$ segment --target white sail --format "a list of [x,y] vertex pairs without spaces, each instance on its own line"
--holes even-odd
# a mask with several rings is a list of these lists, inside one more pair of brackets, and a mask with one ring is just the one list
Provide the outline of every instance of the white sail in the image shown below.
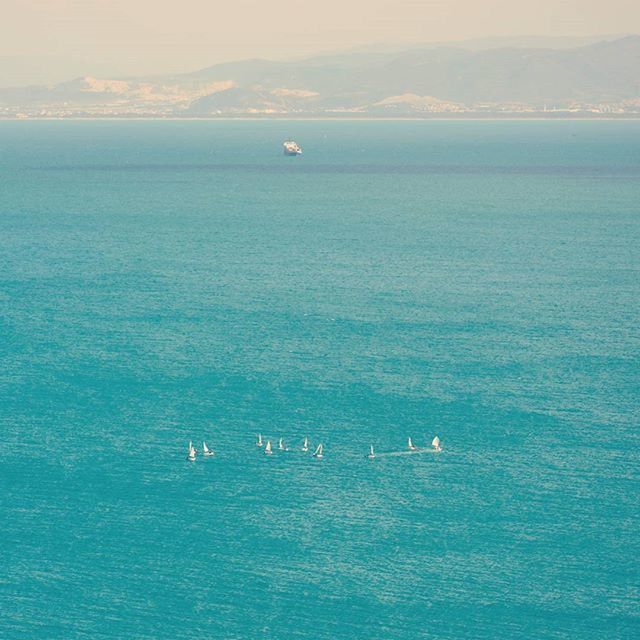
[[409,436],[408,441],[408,449],[413,451],[413,450],[417,449],[416,448],[412,442],[412,440]]
[[281,450],[285,450],[284,441],[283,443],[283,438],[280,438],[278,444],[278,449]]
[[191,441],[189,442],[188,457],[189,461],[194,461],[196,457],[196,451]]
[[323,445],[319,443],[313,455],[314,457],[318,458],[322,458],[323,456]]
[[437,436],[435,436],[431,443],[433,448],[437,450],[441,450],[440,441],[439,437]]
[[271,454],[272,452],[271,444],[270,440],[267,440],[265,449],[265,453],[267,454]]
[[308,439],[309,438],[305,437],[302,449],[304,452],[308,451]]
[[370,445],[370,452],[368,456],[368,458],[372,459],[375,458],[375,454],[373,445]]
[[206,442],[203,442],[203,454],[206,456],[213,456],[214,454],[214,452],[209,449],[206,444]]
[[261,434],[258,434],[257,439],[256,445],[260,447],[264,446],[263,445],[262,437]]

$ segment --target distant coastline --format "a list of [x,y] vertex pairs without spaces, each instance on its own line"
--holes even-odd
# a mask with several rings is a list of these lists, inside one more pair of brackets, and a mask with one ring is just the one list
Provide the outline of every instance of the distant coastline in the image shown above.
[[43,116],[13,117],[0,115],[0,122],[83,121],[157,121],[177,122],[230,121],[318,121],[349,121],[353,122],[376,121],[382,122],[387,121],[427,122],[436,121],[633,121],[640,120],[640,113],[610,114],[590,114],[586,113],[572,114],[516,114],[504,115],[487,113],[489,114],[434,114],[422,116],[409,115],[375,116],[366,114],[358,115],[314,115],[292,114],[264,115],[249,114],[244,115],[196,116],[155,116],[151,115],[87,116],[76,115],[70,116]]
[[0,88],[0,119],[218,119],[373,119],[377,120],[588,119],[639,119],[640,111],[640,34],[568,49],[536,48],[497,48],[486,52],[457,46],[431,47],[385,53],[358,54],[350,53],[292,61],[247,60],[217,65],[186,74],[142,77],[104,77],[82,76],[58,84]]

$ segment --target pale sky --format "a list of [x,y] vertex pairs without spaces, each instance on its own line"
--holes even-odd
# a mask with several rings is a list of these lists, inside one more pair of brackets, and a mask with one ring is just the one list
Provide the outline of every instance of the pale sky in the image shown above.
[[231,0],[224,2],[213,0],[2,0],[0,27],[0,86],[33,82],[54,82],[80,75],[119,75],[158,74],[191,71],[220,62],[257,57],[278,59],[346,49],[374,43],[413,44],[493,36],[539,35],[576,36],[603,34],[640,33],[640,0],[381,0]]

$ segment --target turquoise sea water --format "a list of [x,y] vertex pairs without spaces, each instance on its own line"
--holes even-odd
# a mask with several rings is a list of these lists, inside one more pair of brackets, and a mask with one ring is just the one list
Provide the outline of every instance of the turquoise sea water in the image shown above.
[[[635,638],[640,634],[640,464],[638,418],[640,366],[640,122],[2,122],[0,137],[0,637],[50,639],[406,639]],[[443,453],[364,458],[370,443],[381,453],[405,450],[408,435],[423,446],[437,433],[444,442]],[[218,451],[216,458],[186,463],[186,443],[204,439]],[[285,439],[292,450],[267,457],[254,443],[256,434]],[[326,446],[322,462],[299,451],[304,435]],[[306,151],[300,159],[281,156],[281,141],[292,135]]]

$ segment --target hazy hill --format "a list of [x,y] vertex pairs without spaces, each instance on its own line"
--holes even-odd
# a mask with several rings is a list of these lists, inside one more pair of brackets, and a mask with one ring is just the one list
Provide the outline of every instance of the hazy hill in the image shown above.
[[285,62],[251,60],[217,65],[187,74],[163,77],[98,79],[83,78],[47,87],[0,89],[0,108],[31,110],[62,109],[90,113],[150,113],[195,116],[252,113],[324,113],[338,111],[408,113],[454,109],[459,105],[491,105],[520,104],[534,106],[580,103],[616,103],[640,98],[640,36],[635,35],[571,48],[529,48],[525,47],[467,48],[456,46],[429,46],[400,52],[358,51]]

